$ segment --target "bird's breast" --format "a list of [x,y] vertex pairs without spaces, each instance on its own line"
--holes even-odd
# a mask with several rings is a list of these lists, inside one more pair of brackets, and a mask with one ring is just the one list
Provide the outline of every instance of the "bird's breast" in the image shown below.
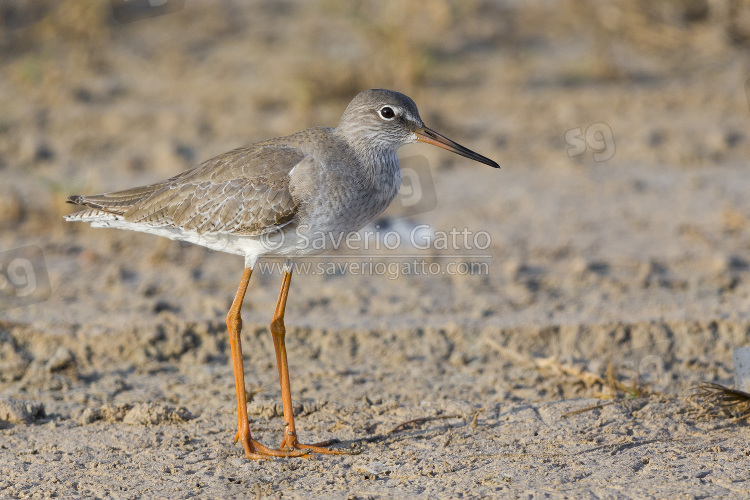
[[383,212],[397,195],[401,184],[401,174],[397,156],[393,153],[392,157],[382,158],[372,164],[348,166],[322,175],[308,202],[305,213],[300,221],[319,231],[344,232],[352,232],[358,230]]

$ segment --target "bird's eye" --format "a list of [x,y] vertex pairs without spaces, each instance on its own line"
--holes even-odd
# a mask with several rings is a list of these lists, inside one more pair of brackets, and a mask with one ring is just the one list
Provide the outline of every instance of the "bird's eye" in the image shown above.
[[380,109],[380,116],[385,119],[390,120],[394,118],[395,114],[394,110],[390,107],[386,106]]

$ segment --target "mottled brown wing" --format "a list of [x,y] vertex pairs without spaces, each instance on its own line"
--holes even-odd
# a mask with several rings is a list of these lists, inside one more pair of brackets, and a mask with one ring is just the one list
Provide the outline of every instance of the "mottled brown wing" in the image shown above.
[[68,201],[122,217],[127,221],[156,226],[171,226],[200,233],[229,233],[239,235],[259,235],[276,229],[291,221],[297,210],[297,202],[290,193],[290,172],[306,155],[292,146],[263,143],[227,152],[207,161],[193,169],[160,183],[116,192],[90,196],[71,196]]

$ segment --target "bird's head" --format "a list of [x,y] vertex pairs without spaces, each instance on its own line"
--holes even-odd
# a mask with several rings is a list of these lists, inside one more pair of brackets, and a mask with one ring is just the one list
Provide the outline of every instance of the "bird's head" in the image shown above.
[[403,145],[416,142],[431,144],[493,167],[500,168],[497,163],[462,146],[425,126],[420,116],[416,105],[412,99],[405,95],[394,91],[383,89],[372,89],[361,92],[349,103],[336,130],[358,147],[390,149],[394,151]]

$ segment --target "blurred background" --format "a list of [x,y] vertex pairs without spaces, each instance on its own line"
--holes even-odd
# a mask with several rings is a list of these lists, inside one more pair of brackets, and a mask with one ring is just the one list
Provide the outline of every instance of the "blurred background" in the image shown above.
[[[70,191],[98,191],[160,180],[232,147],[318,125],[335,126],[347,102],[362,89],[377,87],[396,89],[416,99],[427,124],[491,156],[513,171],[546,166],[580,166],[592,163],[591,153],[569,157],[566,131],[594,123],[606,123],[614,135],[617,164],[669,165],[687,168],[739,161],[748,158],[748,98],[745,92],[750,44],[750,4],[739,0],[482,1],[449,2],[351,1],[253,1],[209,0],[174,2],[178,10],[147,18],[149,1],[64,0],[60,1],[17,0],[0,3],[0,86],[0,161],[3,191],[2,223],[11,228],[42,212],[43,219],[65,211],[60,202]],[[437,166],[454,166],[456,159],[434,150],[419,148]],[[118,5],[142,5],[143,20],[125,11],[116,19]],[[31,200],[18,191],[17,184],[39,184]]]
[[[376,86],[398,90],[414,98],[427,125],[502,164],[498,172],[422,144],[404,147],[404,155],[422,155],[428,160],[438,202],[434,210],[408,219],[443,231],[455,227],[492,234],[489,274],[461,276],[407,276],[394,281],[385,276],[301,276],[287,318],[291,324],[351,328],[452,324],[462,329],[498,329],[527,325],[582,325],[640,321],[745,318],[750,286],[748,259],[749,183],[750,3],[738,0],[488,1],[269,1],[211,0],[160,3],[93,0],[13,0],[0,3],[0,246],[3,252],[34,244],[42,250],[51,288],[51,299],[0,313],[4,319],[43,325],[96,325],[107,330],[173,313],[185,318],[222,320],[240,277],[242,259],[136,233],[95,229],[62,221],[67,195],[104,192],[162,180],[230,148],[320,125],[335,126],[345,106],[359,91]],[[255,322],[266,322],[276,296],[278,276],[257,276],[247,301]]]

